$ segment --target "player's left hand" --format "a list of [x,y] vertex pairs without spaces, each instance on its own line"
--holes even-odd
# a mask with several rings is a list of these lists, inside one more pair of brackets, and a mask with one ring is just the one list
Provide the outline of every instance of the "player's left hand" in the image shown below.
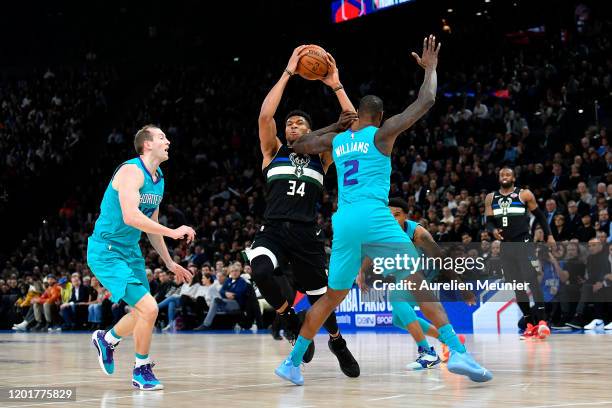
[[425,37],[423,44],[423,52],[421,57],[417,53],[413,52],[411,54],[415,59],[418,64],[425,70],[435,70],[437,66],[438,60],[438,54],[441,46],[441,42],[436,45],[436,40],[434,35],[430,35],[427,37]]
[[357,120],[358,116],[356,112],[352,111],[343,111],[340,116],[336,124],[337,127],[339,131],[343,131],[349,128],[353,122]]
[[369,289],[368,285],[367,285],[365,277],[365,273],[361,269],[356,279],[356,282],[358,286],[362,292],[367,293]]
[[169,271],[173,272],[175,275],[175,280],[177,284],[190,283],[193,276],[191,272],[180,265],[173,261],[166,265]]
[[476,298],[475,294],[472,291],[466,290],[462,291],[461,290],[461,295],[464,301],[467,305],[472,306],[476,305]]
[[336,88],[341,85],[339,77],[339,72],[335,60],[331,54],[327,53],[326,57],[328,65],[328,72],[327,76],[320,80],[323,82],[323,83],[332,88]]

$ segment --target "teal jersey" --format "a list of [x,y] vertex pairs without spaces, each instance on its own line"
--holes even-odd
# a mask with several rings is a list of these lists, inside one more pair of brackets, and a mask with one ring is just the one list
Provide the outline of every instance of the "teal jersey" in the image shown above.
[[380,201],[383,205],[387,205],[390,186],[391,164],[390,158],[379,151],[375,144],[374,138],[378,127],[370,126],[357,131],[351,131],[350,129],[335,136],[333,140],[333,148],[332,152],[338,175],[338,207],[367,200],[373,200]]
[[407,220],[406,222],[405,220],[405,227],[404,229],[407,235],[409,236],[410,240],[414,242],[414,237],[416,230],[420,225],[420,224],[416,222],[411,220]]
[[164,179],[161,169],[157,169],[157,179],[155,182],[139,156],[121,164],[115,171],[110,181],[104,194],[100,208],[100,214],[95,224],[94,231],[91,238],[100,241],[109,242],[119,246],[127,247],[138,245],[141,235],[141,231],[124,223],[118,195],[118,192],[111,186],[115,175],[121,166],[128,164],[135,164],[144,174],[144,183],[140,190],[140,201],[139,210],[150,218],[162,201],[164,190]]

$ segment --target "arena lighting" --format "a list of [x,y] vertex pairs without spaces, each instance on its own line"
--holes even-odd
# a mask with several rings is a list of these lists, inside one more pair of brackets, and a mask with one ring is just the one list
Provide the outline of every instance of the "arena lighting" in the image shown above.
[[452,13],[454,11],[452,10],[454,9],[451,8],[447,9],[448,14],[449,13]]
[[238,57],[234,57],[233,60],[235,62],[239,62],[240,58]]
[[578,109],[578,113],[581,114],[585,111],[582,109]]
[[478,12],[477,11],[476,16],[481,16],[482,14],[482,12]]
[[486,0],[483,2],[488,3],[492,2],[490,1],[492,0]]

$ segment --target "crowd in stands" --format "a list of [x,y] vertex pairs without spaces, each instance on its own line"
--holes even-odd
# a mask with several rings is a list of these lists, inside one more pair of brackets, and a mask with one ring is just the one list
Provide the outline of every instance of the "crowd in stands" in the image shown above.
[[[498,171],[501,166],[513,167],[519,187],[532,189],[564,254],[541,254],[541,277],[551,300],[557,296],[559,310],[554,311],[558,324],[572,323],[582,326],[589,315],[609,322],[612,317],[606,302],[599,302],[594,313],[587,307],[596,292],[605,299],[612,281],[608,249],[611,238],[610,216],[612,205],[612,154],[602,111],[594,120],[592,101],[610,101],[612,90],[612,51],[608,32],[551,49],[546,42],[530,49],[508,49],[504,57],[460,71],[442,67],[436,104],[431,113],[398,139],[392,158],[391,197],[402,197],[408,202],[410,217],[425,226],[438,242],[470,242],[493,241],[484,228],[484,196],[498,187]],[[141,243],[150,277],[151,288],[160,306],[164,330],[184,328],[210,329],[216,316],[236,314],[243,328],[261,318],[256,289],[250,284],[248,266],[242,263],[241,251],[248,247],[261,223],[265,202],[256,121],[260,103],[284,66],[265,65],[211,70],[203,66],[167,66],[159,70],[159,81],[148,91],[141,104],[126,114],[123,122],[110,125],[106,151],[99,152],[103,166],[89,169],[91,185],[83,186],[38,230],[28,236],[0,269],[0,290],[4,299],[2,313],[12,316],[17,328],[33,327],[40,330],[58,326],[109,325],[127,311],[125,303],[111,304],[108,292],[101,287],[85,263],[86,241],[93,228],[101,198],[114,166],[134,155],[130,140],[137,129],[148,122],[158,123],[171,141],[170,160],[162,165],[166,176],[166,190],[159,221],[172,228],[185,224],[194,226],[198,234],[194,244],[168,242],[174,259],[194,269],[194,282],[177,286],[146,239]],[[0,87],[2,110],[6,116],[0,125],[0,147],[7,146],[9,154],[0,155],[2,168],[23,166],[33,172],[50,159],[61,162],[54,152],[63,152],[78,136],[78,119],[81,111],[73,106],[78,98],[62,89],[62,80],[44,77],[36,81],[56,81],[59,85],[48,88],[35,81]],[[387,112],[396,113],[406,105],[406,94],[417,95],[421,77],[403,77],[405,93],[398,93],[388,75],[359,83],[348,71],[340,73],[353,99],[372,92],[384,98]],[[332,93],[311,83],[299,96],[291,94],[284,100],[276,120],[282,134],[282,113],[296,107],[312,111],[315,119],[331,121],[339,111]],[[318,223],[331,247],[331,216],[337,204],[333,169],[326,178],[326,190],[318,210]],[[92,81],[84,83],[83,92],[103,104],[103,95]],[[559,300],[566,292],[583,294],[579,303]],[[496,244],[480,246],[490,260],[495,260]],[[542,230],[533,224],[534,241],[543,241]],[[579,244],[588,245],[589,254]]]

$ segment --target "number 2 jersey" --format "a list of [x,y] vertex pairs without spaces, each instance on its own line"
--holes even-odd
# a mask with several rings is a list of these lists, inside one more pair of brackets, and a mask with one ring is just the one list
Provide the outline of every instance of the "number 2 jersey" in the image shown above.
[[137,246],[141,236],[141,231],[124,223],[118,193],[112,186],[112,182],[117,172],[123,165],[130,164],[136,165],[144,174],[144,185],[139,189],[140,197],[139,210],[149,217],[155,212],[162,200],[164,192],[164,179],[162,171],[158,167],[156,181],[153,178],[145,166],[140,157],[138,157],[127,161],[118,166],[113,175],[105,191],[100,208],[100,214],[96,222],[92,236],[93,239],[118,245],[125,247]]
[[380,201],[385,207],[388,203],[388,198],[390,186],[391,166],[391,158],[380,152],[376,146],[374,138],[378,128],[373,126],[369,126],[357,131],[348,130],[335,136],[333,140],[333,156],[337,171],[338,179],[338,205],[339,209],[344,205],[352,204],[366,200]]
[[494,220],[496,227],[500,230],[505,242],[524,242],[530,238],[529,215],[526,205],[520,200],[520,188],[516,187],[511,193],[504,195],[497,190],[493,192],[492,207]]
[[290,147],[282,144],[271,163],[262,171],[266,182],[266,210],[264,216],[266,220],[282,220],[315,223],[317,206],[321,199],[323,190],[324,174],[323,165],[318,155],[299,154],[294,152]]

